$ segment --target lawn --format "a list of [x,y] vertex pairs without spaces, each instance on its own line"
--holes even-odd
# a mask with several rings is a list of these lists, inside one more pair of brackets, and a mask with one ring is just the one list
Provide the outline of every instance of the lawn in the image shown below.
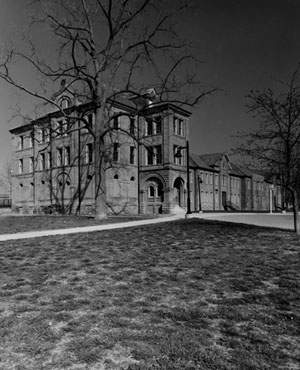
[[97,220],[93,217],[81,216],[70,216],[48,215],[44,216],[41,215],[37,216],[6,216],[0,217],[0,235],[9,233],[23,232],[41,230],[62,229],[106,224],[110,223],[125,222],[137,220],[153,218],[155,216],[140,215],[142,216],[111,216],[104,220]]
[[135,228],[5,242],[0,242],[0,370],[96,370],[113,369],[144,370],[214,370],[300,369],[300,245],[293,233],[263,228],[192,219]]

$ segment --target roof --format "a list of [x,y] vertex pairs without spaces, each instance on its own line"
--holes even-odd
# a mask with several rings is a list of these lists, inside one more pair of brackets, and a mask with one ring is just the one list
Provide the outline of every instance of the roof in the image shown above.
[[221,152],[219,153],[205,154],[201,155],[202,160],[207,164],[210,166],[219,166],[219,163],[225,155],[228,155],[224,152]]
[[231,174],[238,176],[244,176],[249,177],[251,176],[251,172],[247,169],[247,173],[239,166],[231,162]]
[[[192,167],[212,171],[216,170],[213,168],[220,165],[220,162],[225,155],[229,161],[228,153],[223,152],[218,153],[206,154],[199,155],[195,154],[190,154],[190,167]],[[230,174],[240,177],[251,177],[255,174],[264,176],[265,175],[257,171],[252,170],[245,166],[238,165],[230,161],[231,171],[230,169]]]
[[201,155],[191,154],[190,155],[190,166],[193,167],[197,167],[202,169],[213,170],[213,168],[209,166],[206,162],[204,162]]
[[[173,111],[188,117],[191,113],[184,109],[171,103],[165,102],[160,102],[158,103],[154,103],[144,108],[143,111],[145,115],[149,114],[153,114],[168,109],[172,109]],[[41,121],[50,117],[58,117],[62,115],[61,111],[58,109],[54,110],[49,110],[49,112],[39,116],[38,118],[34,119],[29,123],[15,127],[9,130],[11,134],[15,134],[27,131],[31,128],[33,124]],[[122,109],[133,114],[137,113],[137,109],[132,101],[126,98],[120,97],[114,100],[109,99],[111,106],[117,108]],[[73,105],[66,109],[66,114],[77,109],[82,109],[86,106],[89,110],[93,106],[93,102],[86,102],[79,105]]]

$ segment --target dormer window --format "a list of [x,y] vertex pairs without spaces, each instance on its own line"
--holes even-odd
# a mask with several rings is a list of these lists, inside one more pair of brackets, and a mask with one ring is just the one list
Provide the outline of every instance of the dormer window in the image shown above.
[[64,97],[60,99],[59,104],[59,105],[61,109],[65,109],[69,107],[70,105],[70,99],[65,97]]

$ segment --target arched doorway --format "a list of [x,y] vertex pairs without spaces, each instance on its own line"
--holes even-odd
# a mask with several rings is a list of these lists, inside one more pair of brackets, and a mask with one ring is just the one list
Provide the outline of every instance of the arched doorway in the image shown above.
[[179,178],[176,178],[174,182],[175,196],[175,205],[182,207],[184,206],[184,182],[182,178],[178,177]]
[[164,200],[164,188],[162,182],[159,178],[155,177],[152,177],[147,180],[145,188],[146,192],[146,198],[147,202],[146,213],[156,214],[161,213],[162,213],[162,209]]

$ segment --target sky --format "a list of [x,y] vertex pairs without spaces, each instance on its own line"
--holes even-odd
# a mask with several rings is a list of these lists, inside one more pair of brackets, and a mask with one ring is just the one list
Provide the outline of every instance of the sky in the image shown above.
[[[207,97],[200,105],[193,109],[190,121],[190,147],[192,152],[200,154],[226,151],[229,152],[236,143],[234,136],[238,131],[250,130],[256,127],[257,121],[247,111],[245,105],[247,101],[245,97],[250,90],[277,86],[276,80],[288,80],[291,76],[300,61],[300,0],[197,0],[198,10],[192,14],[188,13],[182,17],[181,23],[178,27],[186,39],[191,40],[196,43],[197,47],[195,51],[197,56],[202,62],[199,72],[204,85],[216,87],[221,90],[212,96]],[[5,82],[0,80],[0,169],[10,156],[11,148],[11,137],[8,130],[17,125],[16,120],[11,120],[13,109],[18,103],[18,97]],[[23,27],[28,21],[25,6],[26,0],[0,0],[1,9],[0,20],[0,45],[13,39],[14,32]]]

